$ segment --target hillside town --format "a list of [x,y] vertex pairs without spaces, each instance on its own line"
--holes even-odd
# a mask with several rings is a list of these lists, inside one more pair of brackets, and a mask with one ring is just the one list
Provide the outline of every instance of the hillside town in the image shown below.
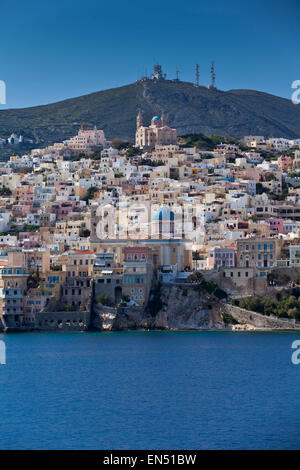
[[[165,116],[154,116],[149,124],[138,112],[135,145],[116,139],[108,142],[102,130],[81,128],[76,136],[46,148],[36,149],[25,155],[15,156],[0,164],[0,325],[3,330],[50,329],[67,328],[86,329],[98,313],[115,310],[126,316],[126,312],[149,311],[158,300],[156,296],[160,286],[180,286],[201,283],[209,293],[226,303],[234,303],[235,299],[260,295],[277,295],[283,289],[296,288],[300,280],[300,199],[300,141],[260,136],[246,136],[239,141],[216,144],[213,149],[203,149],[178,137],[175,129],[169,127]],[[290,318],[300,320],[299,311],[292,303],[287,313]]]

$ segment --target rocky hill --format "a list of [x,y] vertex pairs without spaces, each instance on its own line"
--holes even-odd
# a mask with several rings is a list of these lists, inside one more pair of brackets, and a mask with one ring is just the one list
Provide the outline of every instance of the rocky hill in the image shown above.
[[295,105],[289,100],[265,93],[249,90],[237,90],[223,91],[198,87],[186,82],[158,81],[145,80],[121,87],[107,90],[47,105],[21,109],[0,110],[0,137],[8,136],[13,131],[35,139],[36,143],[41,146],[68,138],[76,133],[81,121],[88,126],[96,125],[104,130],[108,138],[119,137],[125,140],[133,140],[135,130],[137,110],[141,110],[144,117],[144,123],[148,124],[152,116],[164,112],[170,125],[177,128],[179,135],[194,133],[211,134],[225,136],[240,137],[247,134],[296,138],[300,136],[300,106]]

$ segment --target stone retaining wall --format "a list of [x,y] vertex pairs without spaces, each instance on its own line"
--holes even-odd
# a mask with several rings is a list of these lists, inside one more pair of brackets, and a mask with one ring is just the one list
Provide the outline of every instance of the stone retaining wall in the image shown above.
[[90,324],[90,312],[86,311],[79,312],[77,311],[62,311],[60,312],[42,312],[37,315],[35,325],[35,329],[40,330],[52,330],[75,331],[85,331],[89,328]]
[[293,329],[300,330],[300,323],[295,321],[294,319],[280,319],[273,315],[269,316],[264,315],[235,306],[228,304],[224,304],[223,311],[231,315],[241,324],[248,324],[253,326],[259,329],[275,329],[288,330]]

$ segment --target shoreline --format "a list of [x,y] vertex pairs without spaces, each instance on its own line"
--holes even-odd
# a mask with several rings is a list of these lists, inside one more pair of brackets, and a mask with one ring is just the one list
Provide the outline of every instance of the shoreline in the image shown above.
[[80,330],[76,329],[48,329],[50,330],[42,329],[9,329],[6,331],[0,331],[0,335],[4,335],[14,333],[22,334],[31,333],[100,333],[113,333],[144,332],[151,333],[164,332],[168,333],[183,332],[207,332],[234,333],[263,333],[268,332],[272,333],[279,332],[277,333],[290,332],[300,332],[300,325],[296,328],[250,328],[252,329],[244,328],[213,328],[205,329],[187,328],[185,329],[181,328],[175,329],[176,328],[162,329],[157,328],[153,329],[145,329],[141,328],[129,329],[119,329],[121,330],[114,329],[110,330],[106,329],[101,330],[97,329],[84,329]]

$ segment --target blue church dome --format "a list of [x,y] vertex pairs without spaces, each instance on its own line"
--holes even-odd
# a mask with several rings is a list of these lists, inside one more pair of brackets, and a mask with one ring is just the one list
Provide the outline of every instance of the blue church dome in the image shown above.
[[166,221],[171,220],[169,221],[174,221],[174,212],[170,210],[170,209],[166,207],[163,207],[156,211],[153,217],[153,221]]
[[161,120],[161,117],[159,116],[155,116],[152,118],[152,122],[154,120]]

